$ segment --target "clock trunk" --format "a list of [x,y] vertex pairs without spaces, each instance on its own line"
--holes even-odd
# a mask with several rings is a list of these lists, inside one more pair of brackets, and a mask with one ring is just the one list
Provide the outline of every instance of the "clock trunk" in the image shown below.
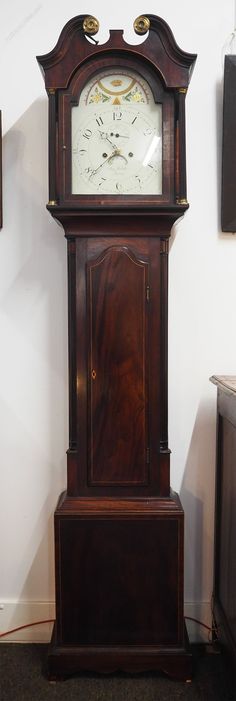
[[[70,287],[70,303],[73,314],[70,318],[69,338],[70,342],[71,374],[70,449],[68,453],[68,491],[70,496],[89,495],[169,495],[169,479],[167,437],[167,427],[162,408],[162,396],[166,394],[166,316],[161,313],[161,309],[167,308],[167,243],[165,239],[155,236],[106,236],[105,230],[102,238],[85,237],[81,224],[80,234],[68,242],[69,272],[72,276]],[[139,232],[141,223],[133,221],[134,229]],[[161,348],[157,358],[155,349],[158,342]],[[115,233],[111,222],[111,232]]]

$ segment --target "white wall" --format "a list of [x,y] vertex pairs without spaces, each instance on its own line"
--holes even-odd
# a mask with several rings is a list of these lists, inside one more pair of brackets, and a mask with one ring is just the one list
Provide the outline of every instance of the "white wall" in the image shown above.
[[[169,367],[169,435],[172,452],[171,465],[172,487],[180,492],[186,514],[186,612],[209,622],[212,579],[216,390],[208,381],[210,374],[234,374],[236,369],[236,328],[235,319],[236,277],[235,273],[236,241],[232,235],[221,234],[219,221],[222,102],[222,48],[234,25],[234,0],[211,0],[194,3],[184,0],[177,4],[170,0],[142,3],[130,0],[127,8],[118,3],[114,8],[105,0],[78,3],[74,0],[58,1],[5,0],[0,25],[0,106],[3,112],[4,140],[3,145],[4,226],[0,234],[0,296],[1,359],[0,368],[1,433],[0,548],[1,567],[0,590],[0,629],[4,630],[19,624],[52,616],[54,595],[53,513],[59,493],[66,485],[66,450],[68,446],[66,247],[62,229],[51,219],[45,208],[47,200],[47,101],[44,85],[35,57],[52,49],[65,22],[79,12],[95,14],[101,22],[100,41],[106,41],[109,28],[125,28],[127,41],[138,42],[132,31],[133,18],[144,11],[159,14],[168,22],[181,49],[199,54],[187,98],[187,153],[189,210],[175,228],[170,256]],[[21,640],[47,640],[49,633],[47,625],[18,634]]]

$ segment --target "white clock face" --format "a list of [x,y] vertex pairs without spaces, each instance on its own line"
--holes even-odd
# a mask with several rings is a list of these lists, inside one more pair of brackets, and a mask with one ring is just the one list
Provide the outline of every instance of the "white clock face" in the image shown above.
[[149,194],[158,195],[162,194],[162,105],[154,102],[152,91],[146,81],[133,71],[116,68],[102,72],[87,83],[80,96],[79,104],[72,108],[72,194],[108,194],[117,195],[136,194],[145,195]]

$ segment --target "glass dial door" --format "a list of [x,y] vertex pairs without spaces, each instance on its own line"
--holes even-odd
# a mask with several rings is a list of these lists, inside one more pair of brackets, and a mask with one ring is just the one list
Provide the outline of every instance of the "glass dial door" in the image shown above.
[[120,69],[118,67],[101,72],[88,82],[81,93],[78,105],[72,107],[72,194],[102,194],[123,195],[128,194],[149,195],[162,195],[162,104],[155,102],[149,85],[137,72]]

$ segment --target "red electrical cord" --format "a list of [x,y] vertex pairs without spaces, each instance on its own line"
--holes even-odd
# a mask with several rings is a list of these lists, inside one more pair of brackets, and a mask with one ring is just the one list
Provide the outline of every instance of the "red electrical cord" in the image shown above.
[[23,625],[2,633],[0,633],[0,638],[1,638],[10,634],[26,628],[30,627],[47,623],[53,623],[56,621],[53,619],[49,619],[47,620],[43,620],[30,623]]
[[[46,619],[48,620],[43,620],[30,623],[23,625],[7,631],[0,633],[0,638],[6,636],[23,629],[34,626],[49,623],[54,623],[56,619]],[[216,628],[213,628],[205,624],[199,620],[188,616],[185,616],[185,620],[189,620],[197,623],[205,628],[209,631],[214,632]]]
[[210,631],[213,632],[215,629],[205,624],[199,620],[188,616],[185,616],[185,620],[189,620],[197,623],[205,628]]

